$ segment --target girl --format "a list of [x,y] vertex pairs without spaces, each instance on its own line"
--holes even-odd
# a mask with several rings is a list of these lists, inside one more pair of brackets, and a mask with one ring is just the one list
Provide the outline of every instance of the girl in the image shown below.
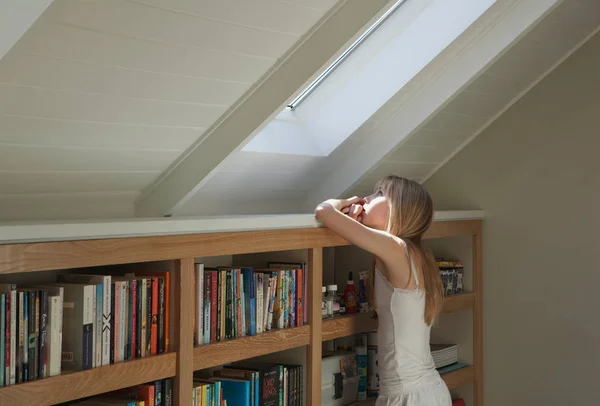
[[378,181],[374,194],[363,198],[355,197],[343,200],[331,199],[318,205],[314,213],[320,222],[353,244],[375,255],[375,305],[378,317],[378,361],[380,385],[376,406],[451,406],[452,401],[448,389],[435,368],[429,345],[431,327],[441,310],[443,302],[443,285],[433,257],[423,244],[423,235],[431,224],[433,216],[433,205],[430,196],[419,183],[396,176],[388,176]]

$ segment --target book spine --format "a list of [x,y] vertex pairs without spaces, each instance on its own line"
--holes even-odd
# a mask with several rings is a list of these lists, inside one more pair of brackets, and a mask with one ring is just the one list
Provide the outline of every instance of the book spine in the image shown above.
[[6,338],[6,330],[8,326],[6,322],[6,293],[0,293],[0,388],[8,384],[5,378],[6,370],[5,366],[6,346],[5,342]]
[[32,381],[37,379],[39,363],[38,331],[39,327],[39,300],[36,290],[28,292],[29,301],[28,330],[29,334],[27,343],[29,356],[28,357],[28,381]]
[[221,326],[222,314],[222,302],[223,304],[222,290],[223,276],[221,271],[217,271],[217,317],[216,322],[216,340],[219,341],[222,339],[222,330]]
[[263,295],[263,291],[262,274],[258,273],[254,275],[256,291],[255,294],[255,301],[256,305],[255,306],[254,311],[251,316],[254,320],[255,324],[255,333],[262,333],[262,328],[261,324],[262,320],[262,311],[263,307],[262,305]]
[[124,280],[121,284],[121,338],[120,342],[121,348],[120,347],[121,355],[121,361],[125,361],[127,358],[127,339],[129,332],[129,282]]
[[211,271],[211,293],[210,298],[211,302],[210,333],[210,341],[213,342],[217,340],[217,332],[218,310],[217,298],[218,294],[218,272],[214,271]]
[[165,345],[166,347],[165,338],[166,337],[165,330],[165,282],[164,277],[158,277],[158,295],[159,299],[158,308],[158,340],[157,353],[165,353]]
[[131,323],[130,346],[130,350],[129,359],[132,360],[137,358],[138,344],[138,291],[138,280],[131,280],[130,303]]
[[115,281],[114,286],[114,302],[113,313],[114,321],[113,336],[114,346],[114,361],[115,363],[120,361],[120,342],[121,320],[120,312],[121,312],[121,281]]
[[48,376],[56,376],[61,374],[61,354],[60,325],[62,325],[61,313],[62,303],[60,296],[51,296],[49,299],[49,346],[48,350],[49,356],[48,365]]
[[234,302],[235,306],[234,310],[235,314],[235,338],[239,337],[244,336],[243,332],[242,315],[243,306],[241,293],[243,289],[241,283],[241,273],[239,269],[234,271],[235,279],[235,298]]
[[154,301],[152,290],[152,278],[147,278],[146,283],[147,306],[146,311],[146,356],[152,355],[152,319],[153,299]]
[[103,295],[102,302],[102,360],[101,365],[109,365],[111,362],[110,358],[111,344],[111,329],[112,309],[111,305],[112,301],[112,277],[109,275],[103,277],[102,290]]
[[116,345],[115,347],[116,341],[116,282],[111,282],[111,309],[110,326],[110,330],[111,334],[109,339],[110,341],[110,363],[113,364],[117,358],[115,357]]
[[229,339],[233,338],[233,288],[232,271],[227,269],[226,274],[226,335],[225,339]]
[[144,305],[142,297],[143,297],[143,292],[145,287],[145,283],[143,279],[137,280],[136,295],[136,305],[137,309],[136,316],[136,322],[137,326],[136,333],[136,358],[142,358],[143,341],[144,331],[143,329],[144,319],[143,313]]
[[5,362],[3,366],[5,370],[5,380],[6,386],[13,384],[10,379],[14,379],[14,374],[11,375],[11,363],[14,362],[12,358],[11,352],[12,344],[15,338],[14,333],[11,333],[12,325],[12,318],[13,320],[15,315],[11,316],[11,293],[6,293],[5,309],[6,319],[5,344],[4,352],[5,354]]
[[152,321],[151,342],[151,346],[150,350],[151,355],[156,355],[158,348],[158,309],[159,305],[158,290],[158,278],[152,278]]
[[196,269],[195,279],[196,283],[195,300],[196,304],[195,315],[195,324],[196,332],[195,330],[196,345],[202,345],[204,341],[203,338],[203,293],[204,271],[204,264],[199,263],[195,265]]
[[141,286],[141,298],[142,296],[141,311],[142,316],[141,319],[141,323],[142,329],[141,327],[140,356],[142,357],[146,357],[147,341],[147,303],[148,301],[146,284],[147,286],[147,279],[143,278]]
[[44,290],[39,290],[39,320],[40,318],[39,327],[39,354],[38,377],[40,379],[48,377],[49,369],[48,370],[49,357],[48,348],[49,334],[48,330],[49,318],[49,297],[48,292]]
[[84,317],[83,324],[83,359],[82,370],[91,369],[93,364],[94,355],[93,340],[94,320],[95,316],[94,309],[94,301],[95,285],[85,285],[84,290],[83,313]]
[[128,287],[127,292],[127,323],[126,346],[126,360],[131,360],[133,352],[134,332],[135,334],[134,325],[134,309],[135,311],[133,300],[135,288],[134,285],[135,280],[131,280],[127,282]]
[[102,366],[102,343],[103,311],[103,302],[104,298],[103,291],[103,284],[99,282],[96,286],[95,299],[95,320],[94,331],[96,354],[95,366],[98,367]]
[[210,344],[211,332],[211,304],[212,282],[211,283],[212,276],[212,272],[204,272],[204,306],[203,329],[203,344]]

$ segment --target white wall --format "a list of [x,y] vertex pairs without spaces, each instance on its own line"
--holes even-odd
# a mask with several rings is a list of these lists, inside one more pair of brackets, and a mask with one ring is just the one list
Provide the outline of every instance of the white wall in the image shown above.
[[437,209],[485,209],[484,234],[484,389],[486,406],[551,406],[600,404],[600,386],[597,381],[600,364],[600,327],[598,311],[600,307],[600,257],[596,254],[600,243],[600,216],[596,210],[600,207],[600,35],[596,35],[433,176],[425,185],[432,194]]

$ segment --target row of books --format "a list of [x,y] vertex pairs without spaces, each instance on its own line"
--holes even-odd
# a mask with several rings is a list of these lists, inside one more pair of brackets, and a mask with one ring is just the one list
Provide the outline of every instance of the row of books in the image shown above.
[[173,387],[174,382],[173,378],[160,380],[150,383],[112,392],[72,403],[69,403],[69,406],[174,406]]
[[280,364],[245,361],[226,366],[219,370],[214,371],[210,378],[201,372],[195,374],[192,405],[199,406],[301,406],[303,402],[303,367],[299,365],[284,365]]
[[461,261],[448,261],[438,258],[436,264],[440,271],[440,275],[443,282],[445,294],[447,296],[463,293],[463,282],[464,266]]
[[222,340],[255,335],[269,330],[302,326],[307,322],[307,309],[305,304],[306,272],[304,263],[291,264],[270,262],[267,269],[255,269],[251,267],[223,267],[209,268],[200,263],[196,264],[195,280],[196,294],[195,344],[200,345]]
[[31,381],[61,374],[61,370],[84,370],[161,353],[169,351],[169,299],[170,280],[168,272],[152,272],[148,271],[116,275],[71,273],[58,275],[55,282],[32,286],[18,286],[14,284],[0,284],[0,367],[0,387]]

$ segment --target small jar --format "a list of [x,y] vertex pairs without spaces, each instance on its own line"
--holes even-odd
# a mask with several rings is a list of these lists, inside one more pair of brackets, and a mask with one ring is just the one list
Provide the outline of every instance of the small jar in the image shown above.
[[324,286],[322,286],[322,318],[327,318],[328,316],[327,298],[326,291],[326,287]]
[[340,315],[340,300],[337,294],[337,285],[327,285],[328,317],[332,317]]

